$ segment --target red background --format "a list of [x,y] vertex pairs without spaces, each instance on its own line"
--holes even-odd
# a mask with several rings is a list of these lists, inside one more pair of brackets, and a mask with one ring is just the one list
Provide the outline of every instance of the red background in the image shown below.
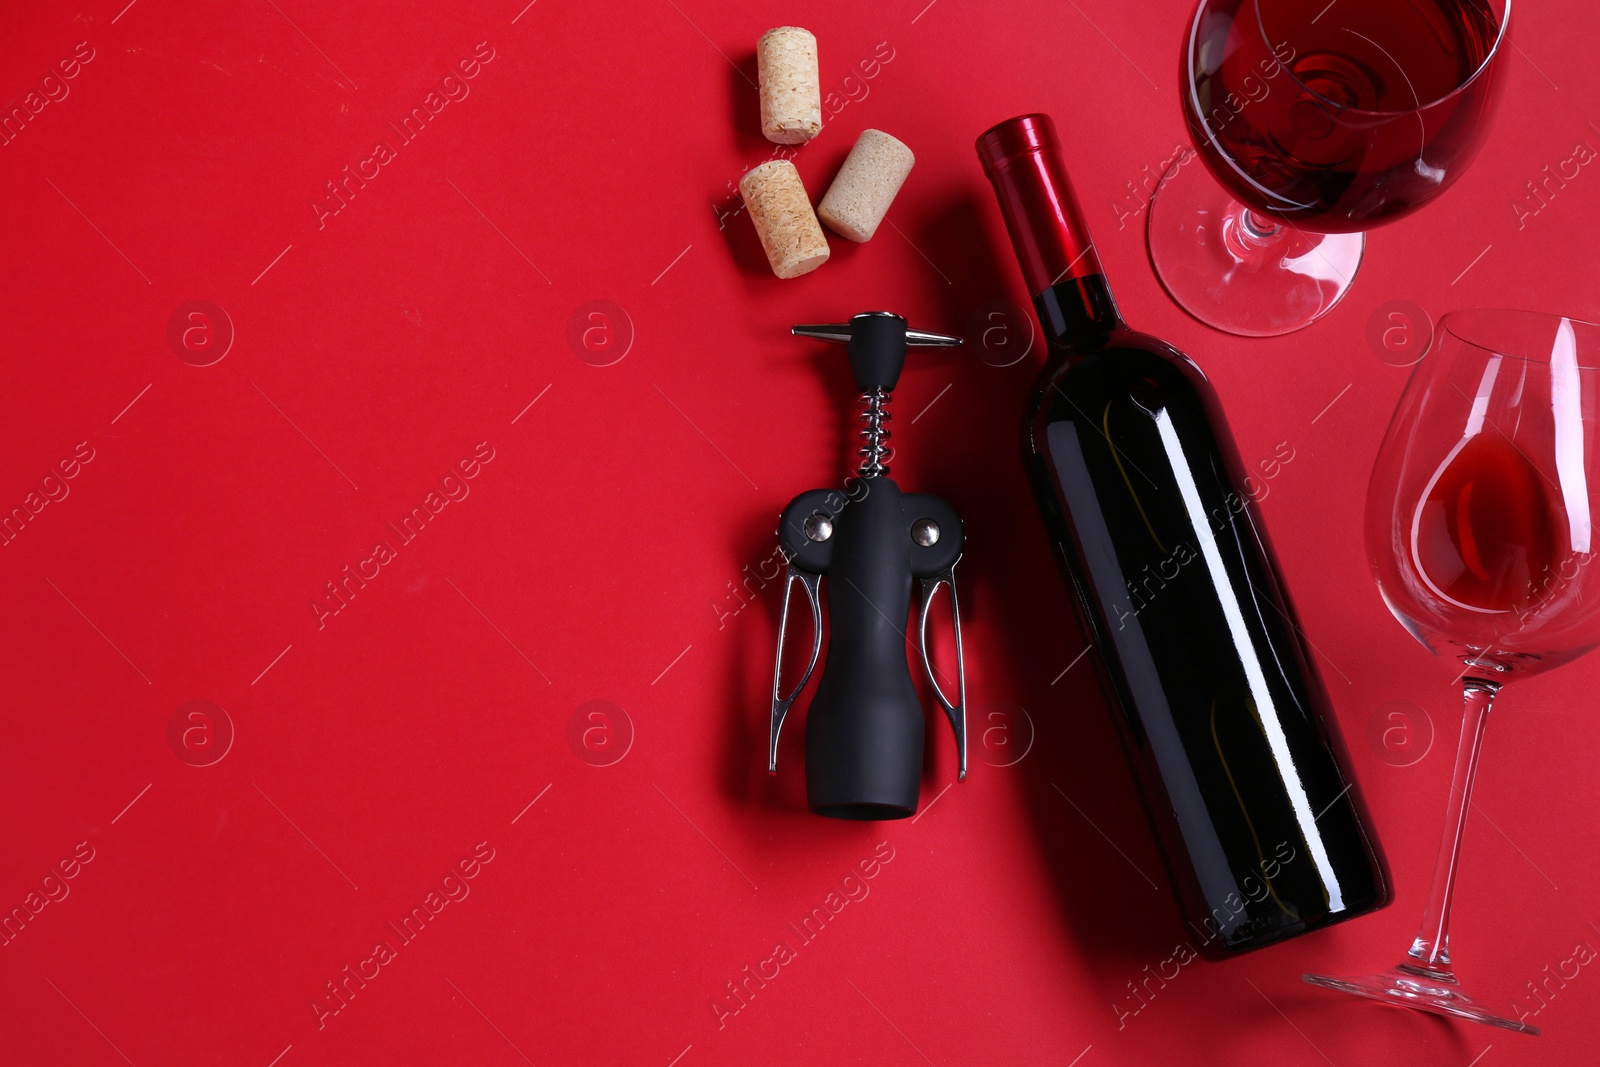
[[[1600,182],[1585,169],[1531,218],[1512,207],[1543,169],[1597,144],[1593,11],[1575,0],[1518,6],[1505,101],[1482,157],[1443,201],[1373,235],[1358,283],[1337,311],[1306,332],[1267,342],[1227,338],[1185,317],[1154,281],[1128,187],[1184,143],[1175,76],[1189,0],[983,5],[964,0],[770,7],[705,0],[594,4],[188,4],[111,2],[5,15],[0,29],[0,98],[23,98],[83,40],[95,57],[1,149],[0,508],[21,507],[81,441],[95,456],[1,550],[0,909],[20,908],[82,841],[94,855],[0,952],[0,1062],[33,1064],[708,1063],[1313,1063],[1578,1063],[1593,1054],[1600,976],[1585,969],[1546,999],[1536,1039],[1341,1000],[1301,985],[1302,970],[1365,971],[1394,961],[1412,933],[1427,888],[1457,722],[1450,678],[1383,609],[1362,558],[1360,501],[1384,425],[1406,379],[1404,331],[1374,345],[1395,299],[1427,311],[1500,304],[1600,317],[1593,246]],[[934,720],[921,818],[858,826],[805,813],[800,716],[785,735],[778,778],[764,774],[765,713],[780,587],[769,583],[739,612],[727,586],[770,555],[775,513],[798,491],[840,482],[850,397],[841,352],[786,337],[788,325],[890,307],[924,328],[979,336],[985,304],[1025,298],[971,142],[989,124],[1029,109],[1054,113],[1102,257],[1129,320],[1191,352],[1218,384],[1246,462],[1287,441],[1296,453],[1261,503],[1391,860],[1399,898],[1383,913],[1233,962],[1190,964],[1141,1008],[1128,990],[1185,938],[1087,662],[1053,566],[1015,454],[1018,411],[1039,354],[1002,368],[969,351],[913,355],[895,402],[899,481],[953,501],[970,531],[964,586],[975,769],[957,788],[950,735]],[[1459,886],[1456,955],[1469,985],[1506,1003],[1600,935],[1594,894],[1598,659],[1510,688],[1491,731]],[[878,236],[797,282],[771,278],[729,184],[773,150],[756,132],[753,42],[782,22],[815,30],[832,115],[795,161],[818,197],[861,128],[882,127],[913,146],[916,168]],[[483,441],[495,458],[321,629],[311,603]],[[323,226],[310,204],[484,40],[495,58]],[[483,841],[494,859],[337,1014],[310,1007]],[[167,336],[174,309],[193,299],[224,308],[237,338],[210,367]],[[892,858],[809,944],[790,929],[883,842]],[[710,1002],[783,939],[797,956],[721,1025]],[[195,699],[220,705],[236,736],[220,762],[221,716],[168,740],[176,708]],[[569,341],[569,319],[594,299],[614,310],[590,353]],[[620,705],[587,740],[568,721],[593,699]],[[215,356],[216,320],[189,340]]]

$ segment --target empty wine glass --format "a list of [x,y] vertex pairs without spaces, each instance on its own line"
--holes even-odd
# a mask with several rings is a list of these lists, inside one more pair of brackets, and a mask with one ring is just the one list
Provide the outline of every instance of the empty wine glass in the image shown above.
[[1412,212],[1450,187],[1477,153],[1498,95],[1512,0],[1201,0],[1185,43],[1179,80],[1186,123],[1210,176],[1183,157],[1162,178],[1148,217],[1150,250],[1156,270],[1172,298],[1201,321],[1236,335],[1268,336],[1300,329],[1329,311],[1347,290],[1361,261],[1365,230]]
[[1379,1000],[1537,1035],[1538,1028],[1486,1008],[1459,988],[1449,938],[1450,911],[1462,838],[1487,719],[1495,696],[1506,682],[1565,664],[1600,644],[1600,568],[1594,568],[1600,511],[1600,325],[1529,312],[1474,310],[1453,313],[1442,319],[1435,344],[1415,368],[1383,441],[1369,488],[1365,524],[1367,550],[1381,594],[1398,621],[1432,653],[1459,666],[1465,708],[1442,843],[1421,928],[1399,965],[1381,974],[1355,978],[1305,975],[1307,982]]

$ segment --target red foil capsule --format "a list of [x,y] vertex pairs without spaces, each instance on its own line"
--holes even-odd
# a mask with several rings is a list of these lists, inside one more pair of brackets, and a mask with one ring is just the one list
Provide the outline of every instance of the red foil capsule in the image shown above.
[[1030,294],[1034,296],[1066,280],[1103,273],[1070,184],[1060,160],[1059,143],[1052,120],[1043,114],[1014,117],[993,127],[977,139],[976,150],[994,188]]

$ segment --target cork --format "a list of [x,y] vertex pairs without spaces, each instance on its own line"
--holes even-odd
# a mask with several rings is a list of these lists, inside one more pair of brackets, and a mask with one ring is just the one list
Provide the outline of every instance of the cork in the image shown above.
[[760,38],[757,48],[762,134],[771,141],[782,144],[796,144],[808,141],[820,132],[822,121],[820,83],[816,37],[804,28],[788,26],[770,29]]
[[773,160],[751,169],[741,180],[739,188],[774,273],[778,278],[792,278],[808,273],[828,260],[830,250],[795,166],[787,160]]
[[914,156],[910,149],[896,138],[875,129],[866,129],[861,133],[818,208],[817,215],[831,230],[852,241],[865,242],[872,237],[913,166]]

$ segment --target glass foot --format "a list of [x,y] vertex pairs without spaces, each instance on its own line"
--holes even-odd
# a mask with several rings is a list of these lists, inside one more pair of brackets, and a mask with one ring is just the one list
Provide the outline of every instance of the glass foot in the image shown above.
[[1165,289],[1185,311],[1214,328],[1240,336],[1275,336],[1301,329],[1328,313],[1346,293],[1358,270],[1365,242],[1364,234],[1324,234],[1309,232],[1249,211],[1220,187],[1193,154],[1166,172],[1149,208],[1148,233],[1151,261]]
[[1439,974],[1404,964],[1383,973],[1364,977],[1340,977],[1306,974],[1302,977],[1307,983],[1395,1005],[1473,1021],[1531,1035],[1540,1035],[1539,1028],[1490,1011],[1460,991],[1452,976]]

